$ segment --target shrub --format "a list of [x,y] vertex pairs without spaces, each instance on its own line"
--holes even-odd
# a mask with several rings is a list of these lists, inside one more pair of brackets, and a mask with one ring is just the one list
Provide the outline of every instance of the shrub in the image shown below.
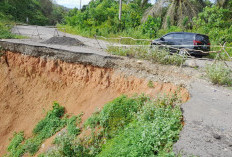
[[85,124],[86,127],[89,126],[93,128],[97,126],[99,123],[99,125],[107,130],[107,135],[110,136],[114,136],[118,131],[122,129],[128,124],[132,121],[133,115],[141,108],[144,103],[144,102],[148,100],[148,98],[144,96],[141,96],[137,98],[128,98],[127,96],[123,95],[122,95],[111,102],[105,105],[102,111],[96,114],[87,120]]
[[150,79],[147,85],[149,88],[154,88],[154,85],[152,81]]
[[10,29],[10,27],[5,25],[7,24],[4,23],[4,22],[0,21],[0,39],[10,38],[14,38],[14,36],[15,35],[11,34]]
[[18,133],[14,133],[13,138],[12,138],[10,143],[8,147],[8,151],[11,153],[16,155],[17,156],[21,156],[23,153],[23,149],[22,149],[20,144],[24,141],[25,137],[24,139],[24,132],[20,132]]
[[85,148],[81,142],[81,141],[76,138],[76,136],[73,136],[65,133],[55,138],[54,143],[56,147],[57,148],[54,148],[45,153],[39,155],[39,157],[55,157],[53,156],[60,157],[66,156],[69,157],[89,157],[89,149]]
[[[47,112],[46,117],[39,122],[35,127],[33,130],[33,136],[27,139],[23,138],[23,134],[21,131],[19,134],[15,134],[13,139],[12,139],[10,144],[8,148],[9,154],[9,156],[12,156],[19,157],[28,152],[32,155],[36,153],[39,150],[40,146],[44,140],[52,136],[57,132],[63,128],[67,124],[67,120],[68,120],[66,117],[62,118],[63,115],[64,117],[64,107],[60,106],[56,101],[53,105],[53,109]],[[70,121],[69,125],[73,125],[76,119],[72,118]],[[76,133],[78,131],[71,128],[72,132],[72,133]]]
[[[106,142],[100,143],[103,144],[101,153],[96,156],[141,156],[164,155],[175,156],[172,152],[172,145],[177,141],[179,132],[181,130],[182,126],[181,127],[182,114],[179,106],[173,105],[180,102],[176,94],[170,98],[166,97],[160,98],[155,101],[151,101],[149,98],[142,95],[142,96],[132,98],[128,98],[124,96],[122,96],[107,104],[103,109],[103,110],[92,117],[88,119],[86,125],[90,121],[99,121],[94,123],[103,127],[103,132],[107,133],[100,137],[104,139],[106,138]],[[103,136],[105,135],[112,135],[110,136]]]
[[80,123],[82,114],[78,116],[74,116],[67,120],[67,130],[69,135],[72,135],[77,136],[80,132],[81,131],[79,127],[77,127],[77,123],[78,125]]
[[223,85],[231,86],[232,84],[232,70],[223,63],[221,62],[211,65],[207,65],[206,68],[206,73],[209,78],[212,82],[212,83],[216,84]]
[[142,107],[141,111],[137,114],[136,119],[125,128],[122,133],[106,143],[103,147],[102,152],[97,156],[132,156],[130,157],[139,156],[176,156],[172,151],[172,145],[178,140],[178,136],[181,129],[181,122],[182,114],[180,110],[180,107],[164,106],[152,103],[147,103]]
[[41,139],[45,139],[51,136],[62,128],[66,125],[66,119],[61,119],[61,118],[64,114],[64,107],[60,106],[59,104],[55,102],[53,105],[53,109],[47,113],[46,117],[39,122],[33,130],[34,135],[37,135],[41,137]]

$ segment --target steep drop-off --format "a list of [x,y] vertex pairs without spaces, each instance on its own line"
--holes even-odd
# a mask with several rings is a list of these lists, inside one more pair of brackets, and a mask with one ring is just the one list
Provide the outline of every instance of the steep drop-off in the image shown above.
[[126,75],[116,70],[108,68],[95,67],[91,65],[87,65],[74,63],[68,63],[58,60],[51,60],[44,58],[34,57],[23,55],[19,53],[15,53],[8,51],[0,59],[0,154],[4,154],[10,138],[15,131],[25,131],[25,136],[30,136],[30,133],[36,124],[45,114],[47,110],[51,108],[53,101],[56,101],[65,107],[67,113],[76,115],[84,111],[83,121],[84,120],[89,117],[97,108],[101,108],[105,103],[123,94],[132,95],[136,93],[144,93],[155,96],[161,93],[171,94],[178,90],[184,101],[188,100],[189,96],[188,91],[173,84],[169,83],[154,82],[154,88],[148,87],[148,80]]

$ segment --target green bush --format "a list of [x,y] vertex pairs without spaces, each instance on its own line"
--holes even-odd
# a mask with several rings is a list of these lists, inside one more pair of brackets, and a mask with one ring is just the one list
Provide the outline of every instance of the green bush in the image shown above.
[[77,127],[77,122],[79,124],[81,120],[81,116],[82,114],[78,116],[74,116],[67,120],[67,128],[68,134],[73,135],[75,136],[79,134],[81,130],[79,129],[81,128]]
[[13,36],[10,31],[10,27],[6,25],[6,23],[1,21],[0,19],[0,39],[10,38],[14,38],[14,34]]
[[127,96],[123,95],[122,95],[111,102],[105,105],[102,111],[96,114],[90,118],[85,122],[85,127],[90,126],[91,128],[95,128],[98,124],[107,130],[107,134],[108,136],[112,136],[116,134],[116,132],[123,128],[132,121],[133,115],[135,113],[141,108],[144,103],[149,98],[147,98],[143,96],[136,98],[128,98]]
[[[57,132],[61,130],[62,128],[66,126],[68,120],[66,117],[62,118],[64,115],[64,107],[60,106],[56,101],[53,105],[53,109],[47,112],[47,113],[46,117],[39,122],[35,127],[33,130],[33,136],[27,139],[25,139],[22,132],[18,133],[20,134],[15,134],[13,139],[12,139],[10,144],[8,148],[9,156],[19,157],[26,153],[30,153],[32,155],[36,153],[39,150],[40,146],[44,140],[52,136]],[[69,122],[68,125],[74,125],[75,119],[72,118]],[[76,133],[74,129],[71,128],[72,132],[72,133]]]
[[33,130],[33,134],[36,135],[38,135],[41,139],[45,139],[52,136],[55,133],[61,129],[66,125],[66,118],[62,119],[61,118],[64,114],[64,107],[60,106],[58,103],[54,103],[53,105],[53,109],[47,113],[46,117],[39,122]]
[[232,70],[223,63],[221,62],[211,65],[207,65],[206,67],[206,71],[207,75],[212,82],[212,83],[216,84],[223,85],[231,86],[232,84]]
[[13,138],[12,138],[10,143],[8,147],[8,151],[11,153],[16,155],[17,156],[21,156],[23,152],[24,151],[20,148],[21,146],[20,144],[24,141],[25,137],[24,139],[24,133],[22,132],[18,132],[20,133],[14,133]]
[[77,139],[76,136],[74,136],[67,134],[63,134],[55,138],[54,143],[56,147],[57,148],[52,149],[45,153],[39,155],[39,157],[65,157],[90,157],[89,153],[89,149],[84,147],[80,140]]
[[115,156],[129,156],[133,157],[138,156],[136,157],[143,156],[176,156],[172,151],[172,146],[178,139],[179,133],[181,129],[181,120],[182,114],[179,107],[166,106],[156,105],[156,107],[154,103],[149,103],[144,105],[139,113],[137,113],[136,119],[125,128],[122,133],[117,136],[111,140],[110,140],[103,146],[103,150],[98,156],[106,157]]
[[157,33],[160,28],[161,30],[162,21],[160,17],[158,18],[154,18],[150,16],[149,16],[146,22],[142,24],[142,31],[143,33],[148,35],[150,37],[148,38],[153,38],[157,36]]

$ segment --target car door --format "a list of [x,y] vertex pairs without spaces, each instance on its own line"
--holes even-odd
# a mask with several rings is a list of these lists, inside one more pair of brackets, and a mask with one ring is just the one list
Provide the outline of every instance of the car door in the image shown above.
[[178,48],[182,48],[184,46],[183,42],[184,34],[182,33],[175,33],[173,36],[173,42],[172,40],[173,44],[173,47]]
[[184,48],[189,49],[194,49],[193,41],[194,39],[195,34],[187,33],[185,35],[184,33],[184,38],[183,45],[184,43]]

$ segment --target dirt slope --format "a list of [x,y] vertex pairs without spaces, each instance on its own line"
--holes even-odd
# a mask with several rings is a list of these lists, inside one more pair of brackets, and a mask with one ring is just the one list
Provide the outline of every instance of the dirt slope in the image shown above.
[[[148,88],[148,81],[131,76],[127,76],[122,73],[117,72],[112,69],[102,68],[96,67],[89,65],[67,63],[60,61],[49,60],[41,58],[37,58],[24,55],[18,53],[6,52],[7,63],[4,57],[1,58],[0,63],[0,125],[0,154],[3,155],[6,151],[6,147],[9,143],[9,138],[12,137],[14,131],[25,131],[26,136],[30,136],[30,133],[36,124],[45,114],[47,110],[51,108],[53,100],[64,106],[69,114],[77,114],[84,112],[84,120],[88,117],[95,111],[97,107],[102,107],[107,102],[117,97],[122,94],[126,94],[131,95],[135,93],[146,93],[154,96],[160,93],[173,93],[179,88],[171,83],[154,83],[154,88]],[[190,96],[189,95],[186,89],[181,88],[180,92],[185,102]]]

